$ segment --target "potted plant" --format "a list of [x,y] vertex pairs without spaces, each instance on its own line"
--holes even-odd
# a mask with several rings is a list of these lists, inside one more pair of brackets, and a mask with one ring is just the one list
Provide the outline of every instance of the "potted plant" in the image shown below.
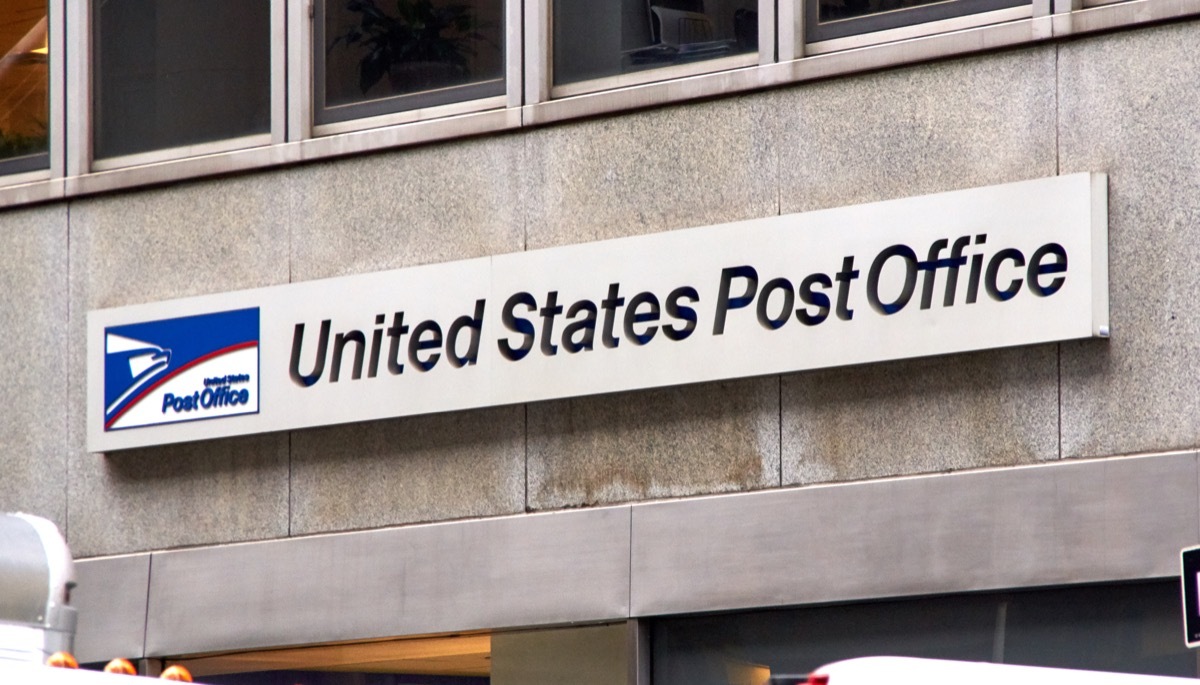
[[44,133],[39,135],[29,135],[12,132],[6,132],[0,128],[0,160],[42,153],[47,150],[48,138]]
[[475,54],[472,42],[476,40],[489,40],[478,31],[481,27],[473,15],[473,8],[466,4],[435,3],[431,0],[395,0],[393,12],[387,12],[380,8],[375,0],[349,0],[344,7],[347,11],[358,15],[355,25],[330,43],[330,52],[339,45],[360,50],[359,71],[359,88],[364,94],[387,75],[395,92],[409,92],[453,85],[463,82],[469,77],[469,58]]

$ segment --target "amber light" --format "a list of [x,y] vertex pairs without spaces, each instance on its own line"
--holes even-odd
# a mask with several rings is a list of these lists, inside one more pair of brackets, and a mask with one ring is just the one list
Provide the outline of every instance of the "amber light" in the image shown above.
[[178,665],[172,665],[164,670],[160,675],[160,679],[174,681],[185,682],[189,683],[193,682],[191,674],[185,667]]
[[137,675],[136,669],[130,661],[122,658],[115,658],[106,664],[103,670],[107,673],[129,675]]
[[49,656],[46,661],[47,666],[59,668],[78,669],[78,664],[75,658],[69,652],[59,651]]

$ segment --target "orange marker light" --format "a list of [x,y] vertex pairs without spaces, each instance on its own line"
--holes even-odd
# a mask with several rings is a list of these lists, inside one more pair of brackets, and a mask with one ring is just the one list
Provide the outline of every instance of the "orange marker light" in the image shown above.
[[192,683],[193,681],[191,674],[187,669],[179,665],[174,665],[165,669],[160,675],[160,679],[174,681]]
[[107,663],[103,670],[107,673],[130,675],[137,675],[137,671],[130,661],[122,658],[116,658]]
[[59,651],[49,656],[46,661],[46,665],[52,667],[74,669],[78,669],[78,664],[76,660],[70,653],[63,651]]

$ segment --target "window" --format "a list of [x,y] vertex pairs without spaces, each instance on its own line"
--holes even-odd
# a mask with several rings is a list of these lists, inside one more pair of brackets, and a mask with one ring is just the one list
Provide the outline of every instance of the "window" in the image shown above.
[[687,64],[747,53],[756,53],[758,49],[758,0],[616,0],[605,2],[590,0],[553,0],[553,82],[555,86],[675,65]]
[[366,642],[319,645],[169,659],[184,666],[200,681],[214,685],[526,685],[530,683],[559,683],[574,685],[608,685],[625,681],[630,670],[630,626],[624,623],[563,628],[468,634],[423,636]]
[[5,0],[0,6],[0,173],[16,173],[49,167],[48,142],[49,108],[49,54],[47,24],[48,6],[46,0]]
[[657,685],[729,685],[748,682],[790,682],[829,662],[864,656],[906,656],[1189,677],[1197,675],[1197,659],[1184,644],[1181,624],[1178,581],[1155,582],[951,596],[690,617],[657,619],[652,625],[653,681]]
[[270,133],[270,0],[93,0],[94,157],[107,158]]
[[805,11],[806,41],[816,42],[876,31],[902,27],[971,14],[1029,5],[1029,0],[805,0]]
[[316,107],[314,115],[315,123],[322,124],[496,96],[505,95],[505,9],[503,0],[318,0],[314,50]]

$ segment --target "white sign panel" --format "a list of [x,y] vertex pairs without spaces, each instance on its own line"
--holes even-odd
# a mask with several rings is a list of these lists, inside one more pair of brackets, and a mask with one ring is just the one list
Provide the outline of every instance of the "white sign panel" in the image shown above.
[[1108,335],[1106,178],[1102,173],[1074,175],[471,260],[90,312],[88,449],[98,451],[411,415]]

